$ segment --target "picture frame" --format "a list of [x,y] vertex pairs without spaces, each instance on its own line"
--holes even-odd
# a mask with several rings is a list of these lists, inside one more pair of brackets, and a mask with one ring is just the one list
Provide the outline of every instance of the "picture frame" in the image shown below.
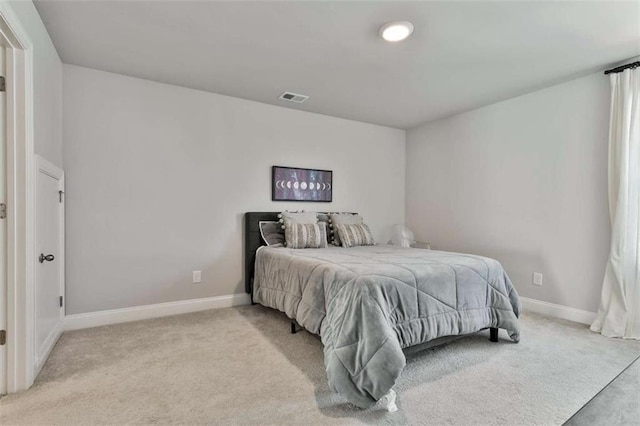
[[320,202],[332,202],[333,178],[333,172],[329,170],[303,168],[283,166],[272,166],[272,201]]

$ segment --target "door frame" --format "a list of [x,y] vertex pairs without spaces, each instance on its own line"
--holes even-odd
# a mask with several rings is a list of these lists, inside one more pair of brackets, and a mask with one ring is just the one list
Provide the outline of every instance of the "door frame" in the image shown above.
[[[40,352],[36,344],[37,326],[37,315],[35,303],[34,304],[33,316],[32,320],[34,325],[34,377],[39,373],[55,344],[62,333],[63,329],[66,303],[63,298],[63,302],[59,312],[59,320],[58,325],[49,336],[44,346],[44,350]],[[56,255],[56,260],[59,261],[59,281],[60,285],[59,292],[61,296],[65,296],[65,224],[64,197],[59,204],[59,224],[58,222],[60,240]],[[34,182],[37,186],[38,173],[42,173],[58,181],[58,190],[62,192],[63,198],[65,188],[64,171],[55,165],[39,155],[35,155],[36,168],[35,166]],[[34,299],[35,297],[35,284],[38,278],[38,269],[36,268],[34,279]],[[37,217],[34,226],[34,236],[38,236]],[[38,209],[37,198],[37,190],[34,208],[37,215]],[[35,257],[37,254],[37,248],[34,244],[35,253]]]
[[35,379],[34,328],[34,282],[36,258],[34,226],[35,222],[34,145],[33,135],[34,123],[33,82],[33,43],[8,1],[0,1],[0,36],[6,49],[6,83],[7,207],[7,249],[7,300],[4,309],[7,316],[7,362],[4,387],[9,394],[31,387]]

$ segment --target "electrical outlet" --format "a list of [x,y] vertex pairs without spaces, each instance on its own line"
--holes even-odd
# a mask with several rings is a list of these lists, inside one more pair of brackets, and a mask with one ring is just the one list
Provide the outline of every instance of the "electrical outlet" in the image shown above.
[[542,273],[534,272],[532,281],[534,285],[541,286],[542,286],[543,282],[543,275]]
[[199,271],[194,271],[192,272],[193,278],[193,283],[201,283],[201,271],[197,270]]

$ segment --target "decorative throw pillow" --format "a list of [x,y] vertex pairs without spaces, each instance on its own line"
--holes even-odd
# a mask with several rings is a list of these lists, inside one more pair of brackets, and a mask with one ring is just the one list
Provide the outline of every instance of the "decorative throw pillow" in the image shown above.
[[268,246],[280,247],[284,245],[285,240],[285,236],[280,223],[275,221],[259,221],[259,227],[262,238]]
[[293,249],[312,248],[327,248],[327,235],[325,223],[312,224],[294,223],[289,223],[285,229],[285,234],[286,246]]
[[365,246],[371,246],[375,244],[372,234],[368,226],[364,224],[344,225],[337,225],[337,233],[339,234],[341,242],[344,247]]
[[282,225],[282,229],[285,229],[288,223],[293,223],[314,224],[318,222],[317,214],[314,212],[291,212],[283,211],[278,216],[279,220]]
[[363,219],[360,215],[356,214],[346,213],[337,213],[335,214],[330,214],[330,225],[333,230],[331,243],[337,246],[341,245],[340,235],[337,231],[337,225],[346,225],[361,224],[363,223]]

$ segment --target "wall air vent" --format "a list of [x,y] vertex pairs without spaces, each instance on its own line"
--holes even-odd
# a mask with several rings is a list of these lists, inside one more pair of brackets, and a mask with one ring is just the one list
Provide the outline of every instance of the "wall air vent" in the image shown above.
[[290,92],[285,92],[279,96],[279,100],[280,99],[297,103],[302,103],[306,101],[309,97],[310,96],[307,96]]

